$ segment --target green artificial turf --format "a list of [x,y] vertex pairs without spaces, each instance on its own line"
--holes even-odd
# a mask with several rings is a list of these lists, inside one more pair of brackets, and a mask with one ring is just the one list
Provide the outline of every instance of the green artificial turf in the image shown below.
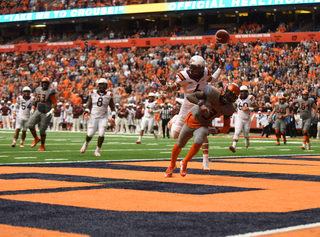
[[[104,143],[100,151],[101,157],[95,157],[94,153],[97,143],[97,133],[89,144],[87,151],[83,154],[79,153],[85,138],[86,132],[71,132],[67,131],[59,132],[47,132],[46,147],[46,151],[42,152],[38,152],[39,144],[34,148],[30,148],[33,138],[28,131],[24,149],[19,147],[19,139],[15,148],[11,147],[14,130],[2,130],[0,133],[0,163],[5,164],[12,163],[57,162],[88,161],[115,160],[152,159],[170,159],[172,148],[176,141],[172,139],[163,139],[160,135],[156,141],[153,136],[148,134],[143,136],[141,145],[134,142],[138,139],[138,134],[122,134],[106,133]],[[282,141],[280,146],[275,146],[275,139],[257,138],[250,138],[250,148],[244,148],[244,138],[240,138],[237,147],[236,153],[232,153],[228,148],[232,143],[232,134],[224,136],[219,136],[209,137],[209,157],[251,156],[272,156],[283,155],[314,154],[319,154],[320,141],[315,139],[311,139],[311,150],[301,150],[302,138],[288,139],[285,146]],[[185,148],[180,153],[179,158],[183,158],[187,153],[194,139],[191,139]],[[195,157],[202,157],[201,150]]]

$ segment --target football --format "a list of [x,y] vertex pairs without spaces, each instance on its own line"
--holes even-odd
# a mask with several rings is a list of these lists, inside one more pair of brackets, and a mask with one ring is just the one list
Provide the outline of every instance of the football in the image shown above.
[[227,43],[229,41],[230,37],[229,33],[225,30],[221,29],[222,30],[218,30],[215,35],[216,39],[219,43]]

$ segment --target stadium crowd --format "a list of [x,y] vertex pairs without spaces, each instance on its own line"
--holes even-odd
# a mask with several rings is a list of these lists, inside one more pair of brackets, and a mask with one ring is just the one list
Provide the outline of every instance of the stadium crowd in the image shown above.
[[108,46],[104,48],[94,47],[89,44],[87,48],[81,49],[70,49],[62,48],[54,50],[45,50],[27,53],[27,52],[0,53],[0,100],[14,104],[25,86],[29,86],[33,92],[43,77],[49,77],[51,81],[50,87],[56,90],[57,98],[64,106],[68,103],[73,106],[86,103],[91,90],[96,87],[96,81],[100,78],[106,78],[108,83],[108,89],[113,91],[115,104],[140,106],[150,92],[155,93],[160,104],[167,103],[176,106],[176,98],[184,98],[183,90],[167,93],[162,92],[157,76],[163,75],[167,78],[169,83],[173,83],[177,73],[187,67],[189,59],[194,55],[202,55],[206,61],[208,69],[213,72],[217,70],[220,56],[226,60],[226,64],[218,82],[213,85],[220,89],[228,83],[234,82],[240,86],[245,84],[249,89],[249,93],[255,96],[260,111],[265,112],[278,102],[280,97],[285,95],[290,106],[298,99],[302,97],[302,91],[306,89],[318,104],[320,92],[320,42],[304,40],[295,47],[290,47],[286,44],[280,44],[271,40],[258,40],[254,42],[235,42],[228,44],[217,44],[213,42],[206,44],[166,45],[147,48],[138,48],[133,45],[129,48],[112,48]]

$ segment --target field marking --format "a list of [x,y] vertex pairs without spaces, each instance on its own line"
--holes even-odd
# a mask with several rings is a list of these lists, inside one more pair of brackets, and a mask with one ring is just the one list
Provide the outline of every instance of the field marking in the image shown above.
[[38,157],[36,157],[14,157],[14,159],[34,159]]
[[162,153],[172,153],[172,151],[168,152],[170,151],[166,152],[159,152]]
[[1,157],[9,157],[7,156],[0,156]]
[[227,236],[225,237],[252,237],[257,236],[274,234],[286,232],[298,230],[310,228],[316,227],[320,226],[320,222],[317,223],[309,224],[295,226],[282,228],[278,229],[263,231],[249,233],[237,235]]
[[[106,163],[113,162],[123,162],[150,161],[170,161],[171,157],[164,158],[162,157],[155,157],[151,159],[136,159],[116,160],[92,160],[72,161],[68,161],[60,162],[61,163],[83,163],[102,162],[108,162]],[[258,155],[253,155],[251,156],[234,156],[214,157],[209,157],[209,159],[216,160],[232,158],[253,158],[278,157],[279,155],[262,155],[256,156]],[[27,162],[23,163],[0,163],[0,167],[2,166],[15,165],[19,164],[17,165],[44,164],[55,164],[60,163],[58,162]],[[202,161],[203,157],[202,158],[202,154],[198,156],[193,157],[194,162],[195,161],[197,160]],[[298,157],[300,156],[304,157],[306,155],[300,154],[292,154],[289,156],[294,156]],[[179,161],[183,159],[185,157],[178,157]],[[94,151],[96,150],[92,150],[90,151]],[[280,155],[282,156],[284,156],[285,155]]]
[[279,151],[291,151],[291,149],[279,149]]

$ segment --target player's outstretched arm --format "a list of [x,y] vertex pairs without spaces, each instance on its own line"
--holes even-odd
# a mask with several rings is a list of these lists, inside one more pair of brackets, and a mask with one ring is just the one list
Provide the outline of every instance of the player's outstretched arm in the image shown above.
[[210,80],[209,78],[208,82],[217,82],[221,74],[223,69],[224,69],[225,61],[225,59],[221,58],[219,58],[219,68],[212,74]]

